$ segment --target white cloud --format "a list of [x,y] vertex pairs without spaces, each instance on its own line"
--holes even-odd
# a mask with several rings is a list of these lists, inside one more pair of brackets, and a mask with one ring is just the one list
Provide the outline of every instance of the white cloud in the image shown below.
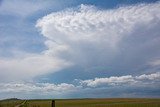
[[[121,7],[116,9],[108,10],[99,9],[93,6],[81,5],[77,8],[67,9],[63,11],[57,12],[52,13],[38,20],[36,25],[40,30],[43,36],[48,39],[44,43],[48,49],[39,54],[31,54],[23,55],[19,58],[19,54],[15,57],[6,59],[2,58],[0,60],[0,76],[2,80],[6,78],[6,80],[18,79],[33,78],[37,76],[46,74],[58,71],[72,65],[76,65],[81,66],[85,68],[89,68],[97,66],[111,66],[117,70],[112,71],[114,72],[124,71],[119,69],[124,68],[128,72],[133,69],[138,69],[139,65],[143,65],[146,61],[151,59],[157,56],[159,52],[159,36],[160,30],[157,28],[160,28],[160,16],[159,12],[160,4],[159,2],[152,4],[143,4],[131,6]],[[116,80],[116,77],[111,79],[111,80],[120,81],[124,79],[129,82],[132,81],[131,76],[126,76]],[[153,47],[157,47],[154,51]],[[98,78],[97,80],[101,82]]]
[[156,18],[160,19],[160,15],[158,14],[159,10],[157,10],[160,6],[159,7],[159,3],[156,4],[146,5],[131,6],[127,7],[122,7],[117,9],[111,10],[98,10],[96,7],[92,6],[83,5],[83,3],[77,10],[75,9],[70,9],[65,11],[54,13],[51,14],[44,17],[38,21],[37,26],[37,27],[41,28],[41,33],[49,39],[64,43],[64,42],[79,41],[81,40],[88,41],[98,42],[100,39],[101,43],[102,41],[109,44],[107,45],[114,45],[123,37],[129,33],[133,30],[133,27],[136,27],[137,24],[147,24],[154,20]]
[[72,84],[63,83],[59,84],[55,85],[57,84],[45,83],[0,83],[0,91],[1,89],[0,93],[22,93],[20,92],[30,93],[39,92],[39,94],[45,94],[49,93],[52,94],[50,93],[55,94],[62,94],[71,92],[75,91],[80,88],[79,86],[75,86]]
[[144,74],[136,77],[136,79],[144,80],[148,79],[149,80],[160,80],[160,72],[156,72],[158,73],[154,73],[149,75]]
[[71,64],[65,61],[52,56],[53,57],[46,55],[42,54],[36,55],[38,54],[28,54],[25,56],[18,56],[14,58],[0,59],[0,63],[1,63],[0,67],[1,75],[0,74],[1,79],[0,80],[10,80],[14,81],[21,80],[29,80],[37,76],[43,75],[47,73],[52,73],[62,69],[70,65]]
[[5,98],[9,98],[13,97],[25,99],[27,98],[31,99],[29,98],[44,98],[42,99],[47,98],[45,99],[52,98],[66,98],[66,96],[68,96],[73,93],[75,93],[81,89],[83,87],[79,86],[76,86],[72,84],[64,83],[57,84],[51,83],[37,83],[21,82],[10,82],[6,83],[0,83],[0,99]]
[[95,87],[101,85],[99,86],[109,84],[110,85],[114,85],[119,84],[117,85],[125,83],[130,83],[135,82],[132,76],[131,75],[127,75],[127,76],[116,77],[102,78],[96,78],[93,80],[87,80],[81,81],[81,84],[86,84],[86,85],[91,87]]
[[[85,41],[97,43],[98,42],[106,43],[106,45],[113,46],[123,37],[125,32],[129,30],[130,26],[122,26],[124,22],[120,22],[120,21],[121,18],[114,19],[114,17],[118,17],[116,16],[120,14],[119,12],[121,9],[117,11],[108,11],[98,10],[93,6],[82,5],[76,10],[77,9],[70,9],[65,11],[54,13],[51,14],[44,17],[40,20],[38,21],[37,26],[41,28],[41,31],[44,36],[51,40],[53,40],[59,43],[63,43],[69,45],[71,45],[70,42],[81,42]],[[115,13],[115,15],[113,14],[111,13]],[[120,27],[121,25],[121,29],[119,29]]]
[[[98,78],[87,80],[80,81],[81,84],[84,85],[91,87],[95,87],[109,85],[113,86],[116,85],[125,85],[123,86],[130,85],[143,85],[145,83],[150,84],[150,82],[152,82],[151,85],[152,84],[157,81],[160,81],[160,72],[156,72],[156,73],[145,75],[147,74],[145,74],[138,76],[134,76],[130,75],[122,76],[116,77],[118,76],[114,76],[107,78]],[[149,80],[151,81],[147,81],[148,80]]]
[[[86,68],[92,67],[95,65],[101,66],[103,63],[106,66],[111,65],[116,67],[113,68],[119,68],[117,67],[126,68],[128,66],[127,70],[136,68],[136,66],[143,65],[146,61],[151,59],[151,57],[155,57],[156,55],[150,51],[144,57],[143,51],[150,50],[158,46],[159,42],[158,43],[160,31],[156,28],[160,28],[159,23],[160,16],[159,14],[160,3],[158,2],[153,4],[143,4],[131,6],[121,7],[116,9],[108,10],[99,9],[93,6],[83,5],[83,4],[76,8],[71,9],[67,9],[63,11],[57,12],[52,13],[38,20],[37,25],[36,25],[40,30],[43,36],[45,36],[48,40],[47,45],[50,49],[45,52],[53,56],[55,53],[54,49],[58,46],[61,48],[57,55],[74,63],[74,64],[81,65]],[[115,65],[119,65],[118,67]]]
[[[50,98],[48,97],[49,95],[51,99],[54,95],[54,98],[62,98],[66,97],[66,95],[70,96],[71,95],[76,95],[76,97],[83,97],[81,96],[87,97],[89,92],[89,97],[94,96],[96,92],[97,93],[102,94],[106,93],[104,90],[106,90],[107,92],[107,95],[104,96],[111,95],[113,98],[112,93],[114,96],[115,92],[116,94],[121,93],[120,95],[126,94],[130,95],[131,94],[140,93],[136,91],[138,90],[143,91],[141,94],[145,93],[146,89],[153,89],[151,91],[159,89],[160,77],[160,72],[155,72],[157,73],[138,75],[140,76],[134,76],[130,75],[122,76],[116,77],[118,76],[114,76],[103,78],[98,78],[87,80],[82,80],[76,81],[79,83],[77,84],[62,83],[58,84],[50,83],[36,83],[22,82],[16,83],[18,82],[0,83],[0,97],[1,99],[3,93],[8,96],[11,97],[11,95],[9,94],[15,95],[18,97],[25,98],[29,95],[36,95],[36,97],[34,96],[32,97],[38,98],[41,96],[43,96],[43,98]],[[98,92],[102,90],[103,90],[102,92]],[[148,92],[149,90],[147,90],[147,94]],[[134,89],[135,91],[131,90]],[[127,92],[126,90],[127,88]]]

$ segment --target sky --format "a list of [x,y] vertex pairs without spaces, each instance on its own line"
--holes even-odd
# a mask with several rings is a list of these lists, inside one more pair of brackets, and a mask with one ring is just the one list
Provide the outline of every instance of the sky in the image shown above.
[[10,98],[14,97],[24,99],[39,99],[62,98],[136,98],[144,98],[148,97],[155,98],[160,98],[160,13],[160,0],[0,0],[0,99]]

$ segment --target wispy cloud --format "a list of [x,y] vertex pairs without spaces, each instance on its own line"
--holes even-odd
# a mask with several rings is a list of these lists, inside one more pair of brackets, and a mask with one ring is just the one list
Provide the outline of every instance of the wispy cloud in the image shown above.
[[24,17],[32,14],[33,13],[42,9],[42,6],[43,8],[45,4],[44,3],[46,2],[40,3],[39,1],[39,3],[22,0],[20,1],[13,0],[11,1],[7,1],[5,0],[1,2],[0,10],[0,14],[3,15],[5,14],[18,16],[22,16]]
[[[0,15],[4,15],[15,16],[23,18],[28,17],[36,13],[38,13],[42,11],[47,11],[47,9],[51,9],[52,6],[56,8],[61,5],[62,5],[62,2],[58,2],[58,0],[51,1],[45,0],[46,1],[42,0],[36,1],[26,0],[28,1],[24,0],[19,0],[21,1],[13,0],[1,0],[0,3]],[[52,9],[54,10],[53,7]]]

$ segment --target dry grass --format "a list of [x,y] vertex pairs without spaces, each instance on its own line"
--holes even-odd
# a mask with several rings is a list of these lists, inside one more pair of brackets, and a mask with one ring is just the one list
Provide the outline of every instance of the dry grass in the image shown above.
[[160,107],[160,99],[130,99],[126,98],[128,99],[89,99],[73,100],[57,100],[56,103],[56,107]]
[[3,101],[0,101],[0,107],[15,107],[17,105],[22,103],[24,101],[22,100],[7,100]]
[[[160,99],[138,99],[134,98],[136,99],[124,98],[126,99],[122,98],[117,98],[115,99],[112,98],[108,99],[75,99],[59,100],[55,100],[56,104],[56,107],[160,107]],[[28,100],[20,107],[51,107],[51,102],[52,104],[51,100]],[[7,102],[9,101],[4,102],[0,102],[1,106],[0,107],[15,107],[16,104],[19,104],[24,102],[23,100],[19,100],[17,101],[13,101]]]
[[51,100],[28,100],[24,106],[25,107],[51,107]]

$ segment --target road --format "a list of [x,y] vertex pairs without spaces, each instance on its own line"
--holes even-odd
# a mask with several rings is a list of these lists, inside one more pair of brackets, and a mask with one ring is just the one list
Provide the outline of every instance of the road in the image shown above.
[[15,106],[15,107],[19,107],[25,104],[27,101],[26,100],[20,104]]

